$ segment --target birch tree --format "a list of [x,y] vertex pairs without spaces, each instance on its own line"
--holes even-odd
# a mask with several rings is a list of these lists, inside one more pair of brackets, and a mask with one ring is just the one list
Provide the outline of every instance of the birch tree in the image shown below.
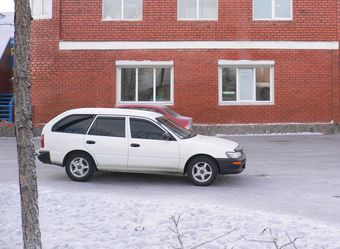
[[30,90],[31,85],[30,76],[30,47],[31,25],[32,18],[29,0],[14,0],[15,4],[15,36],[13,80],[13,85],[15,100],[15,119],[17,146],[17,151],[19,167],[19,179],[21,202],[22,225],[24,248],[41,248],[41,237],[39,219],[38,196],[36,168],[35,161],[35,152],[33,138],[33,127]]

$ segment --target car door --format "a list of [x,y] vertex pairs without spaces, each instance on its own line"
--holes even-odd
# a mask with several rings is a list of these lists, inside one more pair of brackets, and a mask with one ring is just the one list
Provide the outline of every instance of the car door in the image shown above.
[[98,116],[92,125],[89,131],[85,137],[85,147],[94,155],[97,165],[98,169],[103,170],[114,170],[121,169],[126,170],[127,168],[128,146],[128,142],[126,134],[126,117]]
[[129,170],[143,171],[168,172],[173,172],[177,170],[179,162],[179,145],[175,138],[172,137],[167,139],[163,136],[166,131],[150,120],[141,118],[129,118],[130,133],[129,140],[129,153],[128,166]]

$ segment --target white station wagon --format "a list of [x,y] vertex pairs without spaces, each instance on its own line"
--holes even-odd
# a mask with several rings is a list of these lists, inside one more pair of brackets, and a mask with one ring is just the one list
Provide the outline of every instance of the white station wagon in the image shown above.
[[207,186],[214,182],[218,174],[237,174],[244,170],[246,162],[246,156],[241,145],[235,142],[221,138],[198,135],[180,126],[161,114],[152,112],[111,108],[82,108],[66,111],[53,119],[43,127],[41,138],[41,146],[38,157],[40,161],[44,163],[65,166],[66,172],[71,179],[77,181],[86,181],[97,171],[125,172],[186,174],[191,182],[196,185]]

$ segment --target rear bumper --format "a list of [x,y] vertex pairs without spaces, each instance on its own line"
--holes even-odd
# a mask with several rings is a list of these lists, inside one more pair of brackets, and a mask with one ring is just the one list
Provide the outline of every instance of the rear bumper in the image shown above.
[[218,158],[216,159],[219,165],[221,175],[226,174],[236,174],[240,173],[245,169],[246,165],[246,157],[245,152],[242,157],[237,159],[225,158]]
[[51,164],[50,152],[48,151],[39,151],[38,158],[40,161],[47,164]]

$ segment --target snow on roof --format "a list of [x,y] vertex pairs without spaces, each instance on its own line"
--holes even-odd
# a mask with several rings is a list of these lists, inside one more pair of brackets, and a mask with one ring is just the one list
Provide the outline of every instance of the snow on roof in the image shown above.
[[10,40],[10,38],[14,37],[14,12],[4,12],[0,13],[0,61],[6,48]]

